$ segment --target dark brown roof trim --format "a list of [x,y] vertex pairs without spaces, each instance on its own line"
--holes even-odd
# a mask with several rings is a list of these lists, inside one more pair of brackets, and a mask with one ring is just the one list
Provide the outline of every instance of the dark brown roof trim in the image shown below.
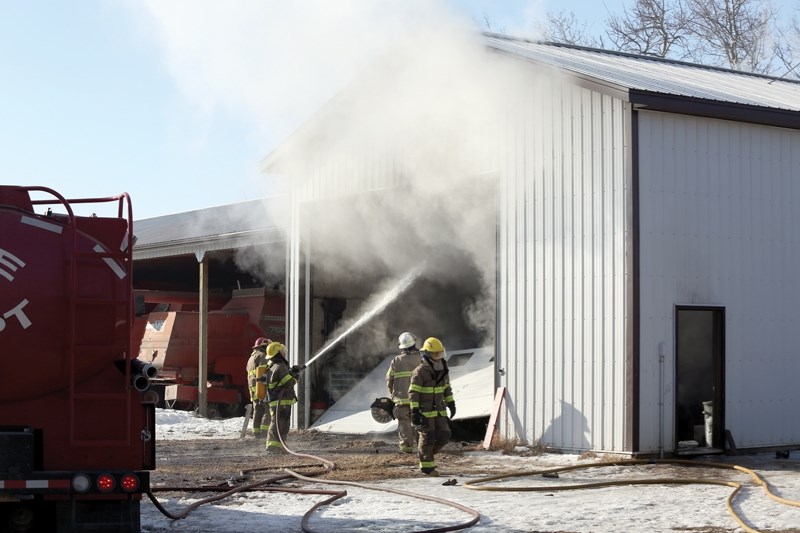
[[629,93],[630,102],[634,105],[634,109],[660,111],[697,116],[795,129],[800,129],[800,112],[725,102],[681,96],[660,94],[649,91],[631,89]]

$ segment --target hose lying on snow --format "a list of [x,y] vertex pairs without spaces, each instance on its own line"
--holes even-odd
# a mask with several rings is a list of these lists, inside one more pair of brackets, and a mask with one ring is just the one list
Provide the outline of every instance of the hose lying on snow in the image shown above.
[[[348,481],[329,479],[323,480],[305,476],[287,468],[283,470],[292,477],[305,481],[336,485],[348,485],[370,490],[388,492],[419,499],[435,502],[458,509],[472,516],[472,519],[464,523],[418,531],[414,533],[442,533],[464,529],[477,523],[480,519],[480,513],[468,507],[445,499],[386,487],[380,487]],[[336,467],[335,463],[313,455],[299,453],[290,449],[283,440],[281,432],[277,430],[278,438],[288,453],[300,457],[316,459],[327,467],[316,475],[321,475],[333,471]],[[315,511],[325,505],[329,504],[346,495],[346,490],[339,496],[333,497],[315,505],[304,514],[301,524],[303,531],[307,533],[315,533],[308,527],[308,522]],[[251,472],[255,470],[247,470]]]
[[[470,508],[457,503],[444,499],[396,489],[367,485],[355,482],[338,480],[322,480],[310,478],[296,473],[286,468],[286,471],[298,479],[320,483],[324,483],[338,485],[348,485],[371,490],[388,492],[410,497],[434,502],[453,507],[467,513],[473,517],[470,521],[460,524],[453,525],[418,531],[417,533],[437,533],[464,529],[477,523],[480,519],[480,514],[476,511]],[[319,507],[330,502],[326,501],[314,507],[304,516],[302,525],[303,531],[312,532],[306,526],[311,513]]]
[[[389,492],[409,497],[435,502],[455,508],[468,514],[472,517],[469,521],[452,525],[417,531],[412,533],[440,533],[465,529],[477,523],[480,519],[480,513],[473,509],[445,499],[384,487],[371,486],[354,482],[330,479],[322,480],[300,474],[285,467],[285,474],[234,487],[228,484],[222,486],[202,487],[164,487],[152,488],[147,493],[148,497],[162,514],[173,520],[185,518],[191,511],[202,505],[218,501],[240,492],[259,491],[274,491],[294,493],[327,495],[331,497],[316,504],[305,513],[301,521],[301,528],[306,533],[315,533],[307,524],[315,511],[347,495],[347,491],[340,491],[282,488],[266,486],[282,481],[294,478],[305,481],[337,485],[348,485],[370,490]],[[171,513],[157,500],[153,493],[154,491],[166,492],[185,491],[189,492],[206,491],[220,492],[220,494],[194,502],[178,513]],[[328,473],[336,469],[335,463],[317,456],[295,452],[286,445],[278,428],[278,437],[287,452],[292,455],[311,459],[319,463],[305,466],[320,466],[324,467],[313,475],[318,476]],[[260,471],[270,470],[274,468],[256,468],[241,471],[239,475],[245,475]],[[276,424],[280,424],[276,416]],[[280,405],[280,396],[277,403]]]
[[556,477],[557,473],[575,470],[601,467],[663,464],[736,470],[748,474],[756,485],[760,485],[771,499],[783,504],[800,507],[800,501],[788,500],[772,493],[767,482],[754,471],[738,465],[712,462],[662,459],[644,460],[631,460],[613,461],[532,471],[519,471],[467,481],[462,485],[467,489],[493,491],[515,491],[548,492],[626,485],[665,484],[701,484],[731,486],[735,489],[729,496],[726,503],[728,511],[739,525],[748,533],[760,533],[759,531],[748,526],[734,509],[733,502],[743,487],[741,483],[719,479],[667,478],[642,479],[607,481],[557,486],[506,487],[499,485],[481,485],[494,481],[516,477],[533,476]]

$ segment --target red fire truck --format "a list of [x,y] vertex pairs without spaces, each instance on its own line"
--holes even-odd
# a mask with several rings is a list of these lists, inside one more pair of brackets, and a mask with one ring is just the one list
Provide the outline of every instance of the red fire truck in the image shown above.
[[[133,242],[132,209],[128,195],[100,198],[67,200],[51,188],[0,185],[0,384],[0,531],[31,532],[48,531],[63,532],[108,531],[132,533],[140,532],[140,499],[149,489],[149,471],[155,468],[155,407],[141,399],[156,369],[137,360],[130,347],[133,312],[131,271]],[[109,209],[109,216],[77,216],[78,207],[96,211]]]

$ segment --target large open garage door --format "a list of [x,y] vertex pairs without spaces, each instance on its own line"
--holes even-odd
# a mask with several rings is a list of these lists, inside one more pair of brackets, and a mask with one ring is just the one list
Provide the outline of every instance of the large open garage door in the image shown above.
[[[312,361],[303,375],[308,410],[301,414],[300,423],[306,427],[340,400],[389,356],[398,352],[397,337],[406,330],[418,336],[418,347],[429,336],[439,337],[449,352],[494,345],[495,311],[495,180],[488,178],[476,178],[461,190],[435,197],[420,197],[407,190],[391,188],[305,203],[300,206],[304,268],[302,315],[297,324],[302,353],[301,361]],[[359,320],[361,325],[349,330]]]

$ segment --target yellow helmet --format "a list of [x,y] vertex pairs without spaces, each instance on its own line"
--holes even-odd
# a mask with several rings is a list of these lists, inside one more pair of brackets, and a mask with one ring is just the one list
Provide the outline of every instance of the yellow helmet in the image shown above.
[[430,353],[436,353],[444,351],[444,347],[440,340],[434,337],[430,337],[425,340],[423,345],[422,350]]
[[276,342],[271,342],[267,347],[266,352],[267,358],[272,358],[278,354],[285,355],[286,351],[286,347],[282,343]]

